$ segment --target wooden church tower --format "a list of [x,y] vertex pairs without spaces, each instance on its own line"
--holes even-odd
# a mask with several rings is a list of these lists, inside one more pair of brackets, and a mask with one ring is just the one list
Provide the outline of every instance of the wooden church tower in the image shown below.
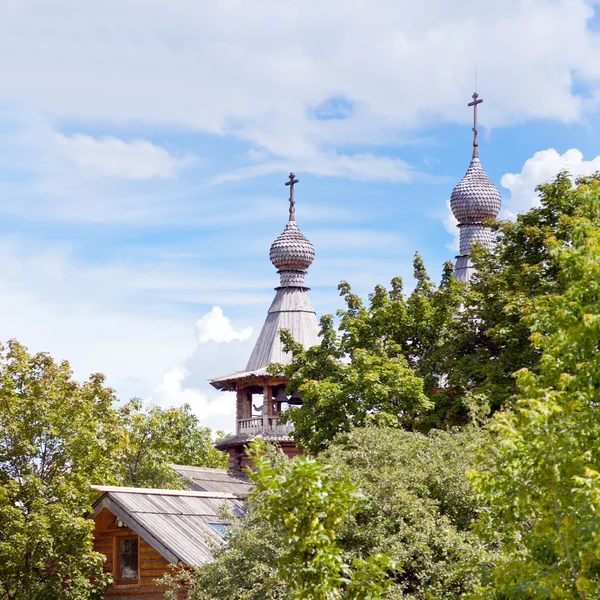
[[283,348],[279,333],[281,329],[288,329],[296,341],[307,347],[319,344],[319,325],[304,280],[307,270],[314,260],[314,249],[312,244],[300,231],[295,220],[294,186],[298,181],[292,172],[286,185],[290,187],[289,208],[289,220],[284,230],[271,245],[270,258],[280,277],[280,283],[253,351],[244,370],[213,379],[210,383],[218,390],[236,392],[236,435],[217,442],[217,448],[229,452],[229,470],[240,471],[250,464],[246,454],[246,446],[251,439],[259,435],[264,439],[277,443],[288,456],[296,456],[298,451],[291,435],[292,425],[279,423],[280,416],[287,406],[302,404],[297,391],[288,397],[285,393],[288,381],[283,377],[269,375],[268,368],[271,363],[287,364],[292,357]]

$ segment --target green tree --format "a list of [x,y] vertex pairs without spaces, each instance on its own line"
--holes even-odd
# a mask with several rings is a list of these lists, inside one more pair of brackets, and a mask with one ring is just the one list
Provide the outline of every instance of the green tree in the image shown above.
[[[439,287],[432,284],[417,254],[414,265],[415,289],[406,296],[400,279],[394,279],[389,290],[377,285],[366,306],[346,282],[338,286],[347,306],[338,312],[339,324],[337,328],[331,315],[322,318],[322,343],[306,351],[284,333],[284,338],[295,359],[284,370],[303,397],[304,406],[290,411],[289,418],[294,424],[296,441],[314,453],[324,449],[337,434],[376,420],[414,430],[460,426],[501,409],[518,392],[514,373],[523,368],[537,369],[542,351],[529,340],[533,332],[529,320],[522,318],[532,309],[539,297],[564,290],[559,265],[551,258],[551,239],[564,245],[572,245],[574,232],[568,219],[585,214],[586,207],[567,173],[560,173],[554,182],[539,186],[539,206],[511,221],[498,220],[490,224],[497,234],[497,242],[491,251],[477,246],[471,251],[477,274],[467,288],[452,278],[452,266],[446,263]],[[594,176],[579,180],[578,184],[587,185],[599,179]]]
[[182,487],[186,485],[169,466],[169,463],[219,468],[227,468],[227,454],[215,449],[210,428],[201,426],[198,419],[191,411],[191,407],[187,403],[180,407],[163,408],[155,406],[143,409],[140,399],[133,399],[119,409],[120,420],[124,433],[117,464],[120,474],[122,484],[137,487]]
[[359,497],[347,479],[333,476],[329,467],[306,455],[290,461],[272,447],[267,447],[258,439],[249,446],[256,468],[248,474],[255,485],[246,503],[246,515],[241,519],[232,518],[232,524],[227,533],[227,545],[215,550],[216,562],[197,569],[176,571],[165,579],[172,589],[166,597],[176,599],[184,591],[188,600],[247,600],[295,598],[299,600],[375,600],[382,597],[390,582],[388,574],[394,571],[394,563],[383,554],[370,555],[365,558],[349,555],[338,544],[336,538],[342,526],[354,509]]
[[[489,426],[496,437],[489,446],[482,465],[472,476],[474,485],[490,507],[481,524],[482,531],[503,541],[510,552],[494,571],[492,584],[479,592],[479,598],[558,599],[600,599],[600,273],[600,182],[595,178],[584,178],[574,189],[561,177],[554,184],[545,187],[545,195],[574,208],[564,212],[556,226],[548,229],[542,245],[547,249],[549,261],[544,267],[558,281],[546,283],[547,293],[540,295],[524,309],[524,324],[532,334],[530,342],[540,357],[536,369],[522,369],[517,375],[518,401],[512,411],[498,413]],[[568,243],[556,232],[569,231]]]
[[368,555],[365,559],[355,556],[349,561],[336,539],[342,525],[349,517],[356,504],[357,496],[347,477],[334,477],[329,468],[311,457],[303,456],[291,461],[286,461],[274,466],[264,452],[264,444],[256,440],[251,448],[254,458],[255,470],[248,474],[255,485],[254,491],[261,499],[255,506],[264,520],[271,519],[281,522],[284,533],[284,545],[279,560],[279,577],[284,582],[288,597],[300,600],[333,600],[337,598],[352,600],[364,600],[381,598],[386,586],[388,569],[393,569],[394,565],[385,554]]
[[[339,572],[368,557],[386,555],[396,566],[388,571],[390,576],[384,598],[457,600],[477,587],[498,555],[471,530],[482,508],[468,484],[465,473],[472,466],[476,450],[486,440],[486,434],[474,427],[461,432],[434,431],[428,435],[396,429],[368,426],[339,437],[317,461],[309,458],[288,462],[280,456],[269,456],[269,466],[259,468],[257,486],[246,504],[246,514],[241,518],[233,517],[226,537],[227,545],[217,549],[215,562],[196,570],[181,572],[171,582],[179,582],[172,591],[191,590],[188,600],[255,600],[288,598],[297,576],[303,584],[319,587],[321,581],[339,583]],[[354,572],[354,581],[379,583],[380,579],[363,566]]]
[[462,308],[455,321],[444,358],[443,371],[448,375],[447,386],[460,396],[468,390],[486,395],[492,411],[500,409],[517,391],[514,373],[523,368],[536,369],[540,358],[540,349],[529,340],[532,333],[530,321],[522,318],[531,308],[539,296],[560,292],[564,285],[560,277],[560,267],[551,257],[551,241],[555,240],[566,245],[573,243],[573,232],[568,219],[584,210],[581,196],[575,192],[568,172],[559,174],[553,182],[538,186],[539,206],[517,216],[515,220],[498,220],[490,224],[497,234],[497,241],[491,252],[480,247],[474,249],[473,258],[477,274],[464,294]]
[[102,375],[93,375],[83,384],[77,383],[67,362],[56,363],[46,352],[30,355],[25,347],[13,340],[0,349],[0,486],[3,492],[0,498],[0,598],[7,600],[39,600],[62,599],[76,600],[101,597],[106,579],[102,574],[103,557],[92,550],[93,522],[83,518],[84,510],[89,507],[92,496],[88,484],[115,481],[112,472],[114,456],[120,437],[117,414],[112,407],[115,398],[112,390],[105,387]]
[[440,285],[436,287],[428,277],[420,257],[416,254],[414,262],[415,288],[409,295],[404,294],[401,278],[394,278],[390,291],[378,285],[369,298],[367,307],[345,281],[338,287],[347,307],[338,311],[339,325],[337,329],[331,316],[321,318],[321,344],[307,350],[295,342],[287,332],[281,332],[287,348],[293,352],[293,360],[284,370],[291,381],[290,388],[298,387],[303,399],[303,408],[289,410],[288,417],[294,424],[296,441],[314,453],[326,448],[336,435],[348,431],[355,426],[364,426],[375,419],[381,423],[402,425],[407,428],[428,428],[442,422],[447,425],[465,422],[469,414],[461,400],[457,402],[443,390],[441,381],[443,373],[440,369],[441,352],[447,349],[447,337],[460,304],[463,285],[452,277],[452,264],[445,265]]
[[486,442],[488,435],[473,426],[460,431],[431,430],[428,434],[373,426],[353,430],[349,435],[340,437],[320,458],[338,478],[347,478],[361,492],[362,498],[356,509],[345,522],[339,534],[339,544],[354,556],[386,553],[403,568],[396,573],[389,597],[419,600],[455,600],[474,590],[497,557],[499,551],[494,544],[482,541],[471,529],[484,507],[477,499],[466,477],[480,446]]

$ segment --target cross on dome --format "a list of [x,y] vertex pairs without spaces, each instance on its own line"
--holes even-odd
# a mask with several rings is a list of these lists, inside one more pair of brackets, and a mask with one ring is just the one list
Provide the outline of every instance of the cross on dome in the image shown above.
[[295,220],[294,185],[299,181],[293,172],[289,174],[289,181],[284,184],[290,187],[290,197],[289,220],[284,230],[273,243],[270,250],[270,260],[277,269],[280,276],[280,287],[304,287],[304,277],[314,258],[314,249],[311,243],[300,231]]
[[290,205],[289,210],[289,221],[295,221],[295,210],[294,189],[294,185],[300,181],[294,177],[295,175],[292,171],[289,175],[289,181],[284,184],[290,187],[290,194],[289,201]]
[[483,99],[479,99],[479,96],[477,92],[474,92],[472,97],[473,101],[467,104],[469,107],[473,106],[474,112],[474,124],[472,130],[474,134],[473,145],[473,158],[479,158],[478,149],[478,142],[477,138],[478,134],[477,123],[477,105],[483,102]]

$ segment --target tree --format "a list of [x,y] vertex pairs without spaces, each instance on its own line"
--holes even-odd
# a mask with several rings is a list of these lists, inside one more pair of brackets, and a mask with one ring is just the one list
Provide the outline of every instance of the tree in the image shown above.
[[336,538],[343,523],[347,520],[359,497],[347,479],[333,476],[329,467],[308,456],[303,456],[291,461],[256,439],[250,446],[255,469],[248,474],[255,485],[246,504],[246,517],[235,522],[227,534],[228,545],[216,550],[216,562],[197,569],[174,573],[165,580],[172,588],[168,598],[176,599],[183,590],[189,600],[285,599],[292,598],[300,600],[376,600],[382,597],[390,582],[388,575],[396,566],[384,554],[370,555],[365,558],[347,555],[337,542]]
[[241,518],[232,518],[226,537],[227,544],[215,551],[215,562],[198,569],[178,574],[173,592],[191,589],[189,600],[253,600],[290,598],[291,589],[302,590],[304,585],[318,589],[323,582],[333,583],[350,594],[339,582],[339,573],[350,567],[355,581],[378,584],[383,581],[359,560],[386,555],[395,567],[387,570],[389,577],[385,598],[457,600],[475,589],[498,556],[471,529],[482,507],[467,483],[466,472],[471,467],[477,447],[485,440],[485,434],[475,428],[459,432],[433,432],[428,435],[396,429],[368,426],[339,437],[317,460],[306,457],[289,462],[280,456],[264,465],[266,458],[262,458],[254,478],[258,484],[246,504],[246,514]]
[[[537,369],[542,351],[530,340],[532,332],[530,323],[524,318],[541,296],[563,290],[560,267],[551,257],[551,240],[566,245],[573,244],[573,230],[568,219],[585,214],[586,207],[567,173],[560,173],[554,182],[538,186],[540,205],[511,221],[498,220],[489,224],[497,234],[497,242],[491,250],[476,245],[471,251],[477,274],[467,288],[452,278],[452,265],[446,264],[439,287],[432,284],[417,254],[414,265],[416,285],[411,294],[405,296],[400,279],[394,279],[389,290],[377,285],[366,306],[344,281],[339,288],[347,306],[338,312],[340,320],[337,330],[331,315],[321,319],[322,343],[306,351],[284,333],[284,339],[294,358],[284,371],[303,396],[304,406],[290,411],[289,416],[295,427],[295,436],[300,445],[315,453],[325,448],[337,434],[376,420],[414,430],[460,426],[505,407],[518,392],[514,373],[523,368]],[[587,185],[597,180],[598,175],[579,180],[580,184]]]
[[[573,209],[565,212],[543,240],[550,261],[542,267],[556,278],[556,282],[539,283],[547,289],[524,309],[524,325],[532,334],[530,343],[540,357],[536,368],[521,369],[517,377],[518,400],[513,410],[498,413],[489,426],[495,437],[484,456],[482,466],[471,475],[474,485],[490,507],[481,524],[482,532],[502,540],[510,552],[494,571],[492,584],[480,590],[478,598],[600,599],[600,352],[600,181],[596,178],[583,178],[574,189],[560,176],[555,183],[543,189],[546,196]],[[553,234],[569,231],[568,244],[562,235]]]
[[407,297],[404,293],[401,278],[392,280],[390,291],[378,285],[369,298],[367,307],[344,281],[338,288],[346,303],[346,309],[338,311],[339,329],[335,328],[333,317],[326,315],[321,320],[322,344],[306,350],[286,332],[281,332],[287,349],[293,353],[293,361],[284,369],[291,382],[289,388],[299,388],[303,401],[303,408],[290,410],[286,417],[293,421],[296,441],[312,452],[317,452],[327,447],[336,435],[373,421],[425,429],[442,422],[447,425],[463,423],[468,419],[468,410],[443,391],[441,381],[443,373],[439,368],[441,357],[454,317],[460,306],[462,284],[452,277],[452,264],[446,263],[440,285],[436,287],[429,279],[420,257],[416,254],[414,262],[415,288]]
[[104,387],[104,376],[94,375],[82,384],[75,381],[67,362],[56,363],[46,352],[30,355],[25,347],[13,340],[0,349],[0,486],[3,492],[0,498],[0,597],[4,600],[88,599],[101,596],[107,580],[102,574],[103,556],[92,551],[92,521],[84,519],[84,510],[90,506],[92,495],[88,484],[115,481],[112,471],[113,457],[120,438],[117,414],[112,407],[115,397],[111,389]]
[[281,522],[284,533],[284,545],[279,560],[279,577],[284,583],[288,597],[300,600],[333,600],[337,598],[352,600],[375,600],[381,597],[386,587],[388,569],[394,569],[394,563],[384,554],[369,555],[364,559],[356,556],[348,561],[336,538],[343,523],[348,520],[357,500],[354,488],[346,477],[335,477],[327,467],[311,457],[305,456],[273,466],[264,453],[264,445],[258,440],[251,448],[254,458],[255,471],[250,473],[250,478],[255,485],[255,492],[261,499],[255,505],[264,520],[271,519]]
[[227,455],[214,447],[210,428],[201,426],[198,419],[191,411],[191,407],[187,403],[180,407],[164,408],[153,406],[143,410],[140,399],[132,399],[119,410],[119,416],[124,432],[118,463],[122,484],[138,487],[182,487],[186,483],[169,467],[169,463],[219,468],[227,468]]
[[499,555],[495,544],[482,541],[471,529],[484,506],[476,497],[467,480],[466,473],[471,467],[479,447],[487,441],[487,435],[478,428],[470,427],[460,431],[431,430],[428,434],[373,426],[353,430],[349,435],[340,437],[320,458],[338,478],[347,478],[362,494],[361,502],[343,526],[339,536],[339,544],[354,556],[386,553],[403,568],[395,573],[389,598],[455,600],[474,590]]
[[447,385],[459,395],[469,391],[486,395],[492,412],[503,407],[517,391],[514,373],[523,368],[536,369],[540,356],[540,349],[530,342],[532,331],[529,322],[523,318],[539,296],[560,292],[564,285],[559,276],[561,267],[551,258],[551,240],[566,244],[572,243],[573,232],[567,219],[582,212],[582,197],[572,191],[572,183],[568,173],[563,172],[551,183],[538,186],[539,206],[517,216],[515,220],[497,220],[490,225],[497,235],[497,241],[492,251],[477,246],[472,253],[476,274],[469,287],[464,293],[462,309],[454,322],[443,366],[448,376]]
[[185,485],[167,465],[174,462],[206,466],[222,466],[224,456],[213,448],[210,429],[201,427],[189,407],[162,409],[154,407],[143,411],[138,400],[131,401],[119,410],[114,408],[117,399],[112,389],[105,387],[103,375],[93,374],[85,383],[77,383],[67,361],[57,363],[46,353],[31,354],[18,342],[12,340],[4,347],[0,345],[0,600],[88,600],[101,597],[109,578],[102,574],[103,555],[93,552],[92,540],[93,520],[83,518],[97,495],[89,489],[91,484],[149,485],[156,487]]

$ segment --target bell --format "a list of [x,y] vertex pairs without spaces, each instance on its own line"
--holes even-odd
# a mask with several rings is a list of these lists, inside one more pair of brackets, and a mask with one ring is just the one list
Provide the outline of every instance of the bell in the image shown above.
[[285,386],[283,386],[278,388],[277,394],[275,397],[275,402],[288,402],[288,398],[285,394]]
[[299,393],[297,389],[294,389],[289,399],[288,400],[288,404],[291,405],[300,405],[302,404],[302,400]]

